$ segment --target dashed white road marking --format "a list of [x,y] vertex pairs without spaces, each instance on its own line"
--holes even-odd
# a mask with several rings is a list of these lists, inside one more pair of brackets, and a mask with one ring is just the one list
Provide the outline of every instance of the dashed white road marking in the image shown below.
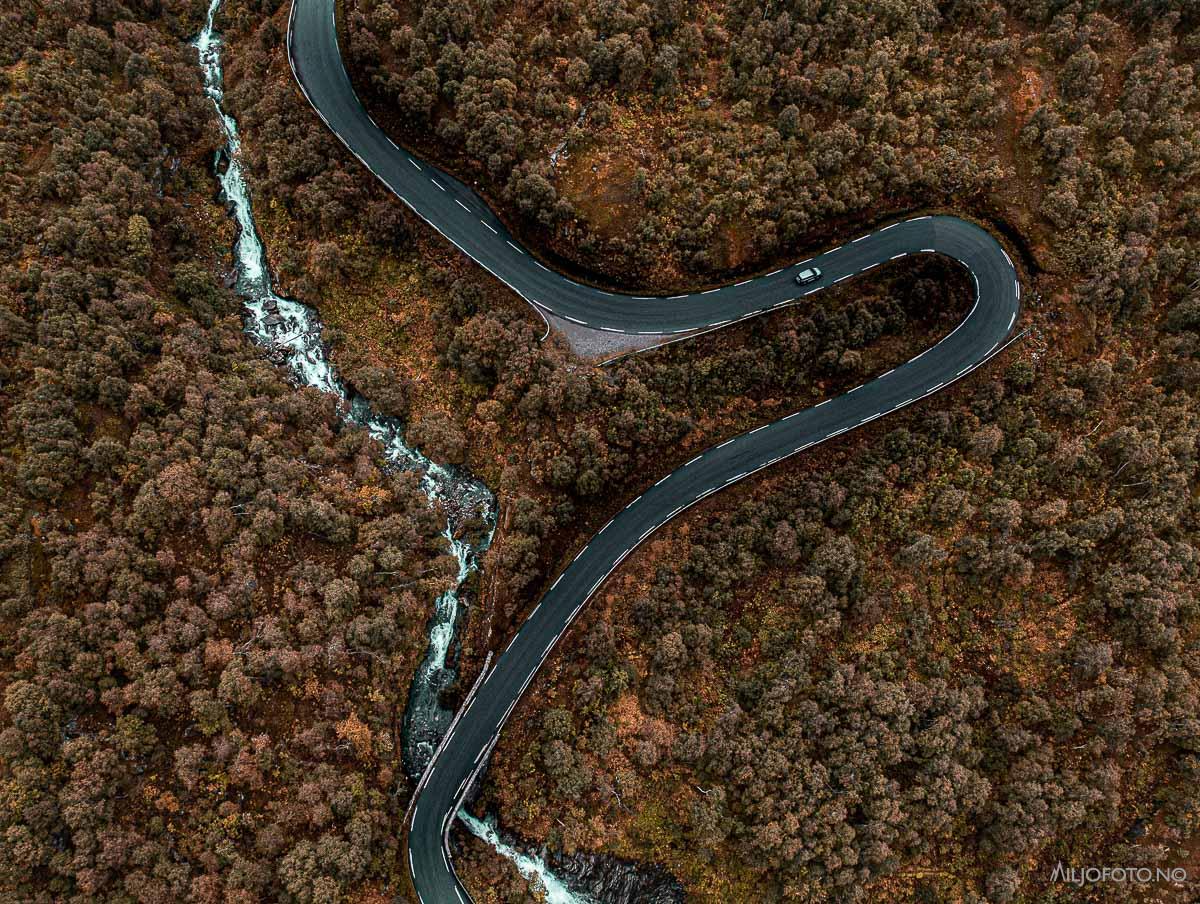
[[889,260],[896,260],[907,256],[907,252],[901,252],[892,256]]
[[498,231],[485,221],[480,220],[481,223],[494,234],[498,235]]
[[[731,478],[726,482],[732,482],[743,478],[763,468],[779,461],[784,456],[779,456],[751,471],[746,471]],[[712,487],[706,490],[697,497],[697,501],[717,491],[718,487]],[[844,427],[829,434],[827,438],[831,438],[839,435],[852,428],[848,427]],[[880,417],[883,416],[884,412],[880,412],[860,421],[860,425]],[[982,360],[988,359],[1000,344],[997,340],[992,346]],[[1021,288],[1019,281],[1014,281],[1014,290],[1018,301],[1020,300]],[[577,324],[587,326],[588,324],[584,321],[573,318],[566,315],[566,319]],[[814,443],[808,443],[797,448],[795,452],[801,452],[816,444]],[[524,254],[526,253],[519,247],[510,241],[506,243],[519,253]],[[695,329],[684,329],[668,331],[674,334],[693,332]],[[551,587],[551,591],[556,588],[564,575],[560,574],[555,580]],[[958,373],[958,377],[979,365],[969,365]],[[393,190],[405,204],[406,204],[411,208],[414,206],[409,201],[393,189]],[[449,861],[447,858],[447,853],[444,847],[442,849],[442,857],[448,868],[450,867]],[[420,171],[422,168],[413,158],[406,157],[413,166]],[[410,870],[415,871],[413,860],[412,850],[410,848],[409,852]],[[488,223],[487,223],[482,220],[480,222],[493,232],[495,234],[499,234],[497,230]],[[1007,252],[1002,250],[1006,260],[1015,270],[1015,266]],[[446,188],[435,180],[431,178],[430,181],[444,192],[448,190]],[[878,232],[882,232],[901,224],[893,223],[881,228]],[[355,152],[355,156],[374,174],[374,170],[362,160],[361,156]],[[805,412],[801,411],[797,411],[787,416],[782,420],[787,420]],[[860,242],[872,236],[871,234],[865,236],[861,236],[853,240],[853,243]],[[687,506],[681,506],[673,511],[669,517],[673,517],[685,508]],[[604,578],[602,578],[596,582],[589,594],[594,593]],[[814,287],[802,294],[807,295],[819,291],[820,287]],[[1015,312],[1010,316],[1009,329],[1011,329],[1015,323]],[[552,646],[560,637],[556,637],[547,648],[543,656],[547,655]],[[907,252],[903,252],[895,255],[890,259],[894,260],[906,256]],[[749,432],[751,433],[755,433],[770,425],[766,424],[758,427]],[[460,200],[456,198],[456,202],[466,210],[470,210],[470,208]],[[925,253],[937,253],[937,249],[932,248],[921,249]],[[933,392],[941,388],[946,384],[940,383],[928,391]],[[318,113],[323,122],[325,122],[328,126],[328,121],[322,112],[318,110]],[[709,294],[715,292],[720,291],[720,288],[707,290],[700,294]],[[643,538],[656,529],[663,525],[659,524],[646,532],[643,536]],[[784,268],[773,271],[766,276],[774,276],[781,272]],[[736,284],[738,286],[743,286],[753,281],[748,279]],[[928,219],[931,218],[927,215],[919,217],[913,218],[913,221]],[[878,262],[865,267],[860,272],[864,272],[877,265]],[[916,399],[909,399],[904,402],[900,403],[900,406],[906,405],[912,403]],[[839,282],[849,278],[852,274],[848,274],[833,282]],[[774,307],[778,307],[789,303],[789,301],[782,301],[772,306]],[[821,407],[821,405],[827,404],[832,399],[827,399],[813,407]],[[622,332],[622,330],[609,327],[610,328],[602,328],[612,332]],[[511,711],[516,702],[515,698],[509,707],[509,713],[506,713],[505,719]],[[725,320],[712,325],[715,326],[723,325],[732,321]],[[290,49],[292,37],[290,27],[289,29],[288,38],[289,47]],[[448,236],[447,237],[454,245],[462,250],[460,245]],[[716,448],[720,448],[734,441],[735,440],[730,439]],[[460,901],[462,900],[462,896],[459,892],[458,888],[456,886],[455,892]],[[584,547],[576,556],[576,561],[587,548],[588,547]],[[831,249],[831,251],[825,253],[833,253],[845,246],[838,246],[838,248]],[[525,687],[527,687],[532,676],[532,674],[526,678]],[[698,460],[703,454],[693,459],[687,463],[690,464]],[[539,600],[538,606],[532,611],[534,615],[540,607],[541,603]],[[651,333],[643,333],[647,335],[659,335],[662,331]],[[975,279],[978,291],[978,278],[976,274],[972,273],[972,274]],[[452,819],[453,813],[447,813],[446,820]],[[626,550],[621,558],[623,559],[632,550]],[[924,351],[913,359],[914,361],[926,353]],[[575,612],[577,613],[583,604],[582,601],[578,607],[577,605]],[[606,295],[612,296],[613,293],[605,292],[602,290],[597,290],[602,292]],[[530,299],[531,303],[537,305],[541,304],[535,300]],[[601,533],[609,526],[607,523],[599,533]],[[389,138],[390,143],[399,150],[393,141]],[[642,300],[648,300],[650,297],[638,297]],[[516,637],[515,636],[512,640],[510,640],[509,645],[511,646]],[[687,296],[672,296],[672,298],[682,298]],[[749,313],[741,316],[745,317],[753,315]],[[886,376],[894,371],[888,371],[887,374],[881,375]],[[464,778],[464,782],[460,784],[460,788],[466,783]],[[610,568],[608,573],[606,573],[606,577],[613,569]],[[544,269],[549,269],[541,265],[539,261],[539,265]],[[972,307],[972,314],[974,313],[975,307]],[[976,307],[978,304],[978,297],[976,300]],[[752,312],[755,313],[762,313],[762,311]],[[814,258],[810,258],[806,260],[811,260]],[[855,389],[862,388],[860,387],[856,387]],[[633,506],[633,503],[628,504]],[[806,261],[800,263],[806,263]],[[574,616],[573,612],[572,619]]]
[[521,254],[526,254],[519,246],[515,245],[512,241],[506,240],[506,244],[514,250]]

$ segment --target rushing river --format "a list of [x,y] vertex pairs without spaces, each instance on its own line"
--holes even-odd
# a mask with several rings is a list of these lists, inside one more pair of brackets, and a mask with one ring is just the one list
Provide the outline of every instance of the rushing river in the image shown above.
[[290,369],[299,383],[334,394],[344,401],[343,412],[349,422],[366,428],[383,444],[386,457],[394,466],[420,472],[422,488],[433,505],[439,505],[448,517],[444,533],[458,565],[457,581],[436,600],[427,652],[414,679],[404,718],[402,749],[405,771],[411,776],[420,776],[454,714],[441,705],[440,695],[455,679],[456,671],[447,661],[460,612],[460,594],[478,569],[478,557],[490,544],[495,522],[493,498],[488,488],[461,471],[440,466],[404,442],[403,425],[396,419],[375,414],[366,399],[343,383],[329,359],[321,337],[321,323],[312,308],[275,294],[264,250],[253,219],[251,200],[241,161],[241,143],[236,121],[224,108],[221,39],[214,22],[221,0],[211,0],[204,28],[195,42],[204,76],[205,90],[214,105],[225,134],[224,169],[217,168],[222,191],[239,227],[234,252],[237,291],[243,299],[246,331],[280,363]]
[[[462,471],[440,466],[406,443],[400,421],[374,413],[368,401],[342,381],[328,357],[315,310],[274,292],[265,252],[255,225],[249,191],[241,161],[241,143],[236,121],[225,109],[221,59],[222,41],[214,23],[222,0],[211,0],[204,27],[194,42],[203,72],[205,92],[212,101],[227,141],[216,166],[222,193],[239,228],[234,251],[237,290],[243,301],[245,330],[278,363],[288,368],[299,384],[314,387],[339,397],[346,421],[365,428],[382,443],[387,460],[395,466],[420,473],[422,490],[447,516],[444,535],[458,564],[457,581],[437,598],[430,621],[428,650],[415,675],[406,709],[401,741],[405,771],[414,779],[421,775],[454,715],[441,704],[441,694],[456,679],[456,670],[448,661],[460,615],[462,597],[479,570],[479,557],[491,542],[495,524],[494,500],[488,488]],[[524,877],[537,880],[546,890],[550,904],[590,904],[592,896],[573,893],[548,867],[543,856],[527,853],[504,841],[493,824],[475,819],[464,811],[458,815],[467,829],[512,861]]]
[[490,845],[500,854],[511,861],[525,879],[534,881],[543,889],[546,904],[594,904],[594,899],[588,896],[573,893],[559,878],[554,875],[541,857],[527,854],[503,840],[493,821],[480,820],[462,810],[458,817],[473,834]]

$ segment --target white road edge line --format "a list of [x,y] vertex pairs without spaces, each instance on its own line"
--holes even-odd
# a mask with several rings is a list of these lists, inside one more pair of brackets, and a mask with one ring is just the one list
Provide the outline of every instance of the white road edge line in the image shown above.
[[[997,348],[1000,347],[1000,342],[996,341],[991,347],[988,351],[978,362],[963,369],[963,371],[960,371],[960,375],[973,370],[990,360]],[[295,66],[292,57],[291,48],[292,50],[292,23],[290,18],[289,23],[287,39],[287,43],[289,51],[289,64],[292,68],[295,75]],[[352,152],[357,159],[362,162],[365,168],[366,168],[379,178],[378,174],[368,165],[366,163],[358,153],[352,150]],[[411,203],[402,195],[393,188],[392,190],[400,199],[403,202],[415,212],[417,212]],[[720,488],[713,487],[700,494],[700,496],[695,500],[697,501],[704,498],[712,493],[716,492]],[[460,245],[453,239],[441,232],[441,230],[434,226],[435,230],[437,231],[445,237],[460,250],[464,250],[461,245]],[[1021,288],[1019,280],[1014,282],[1014,288],[1016,295],[1017,300],[1020,301],[1021,292]],[[630,550],[626,550],[626,551],[612,568],[610,568],[606,575],[611,573],[614,568],[629,554]],[[1011,339],[1002,346],[1001,350],[1005,349],[1017,339],[1026,334],[1024,332],[1013,339]],[[412,851],[410,847],[409,853],[410,871],[415,873],[415,869],[412,858]],[[321,120],[329,127],[329,124],[328,120],[323,113],[319,110],[317,110],[318,115]],[[532,672],[526,679],[524,684],[522,688],[522,694],[523,694],[533,676]],[[443,830],[453,815],[452,811],[451,813],[447,813],[443,821]],[[847,430],[852,428],[845,427],[831,434],[830,433],[830,437],[839,435]],[[913,222],[921,220],[929,219],[931,217],[928,215],[923,215],[925,216],[916,217],[908,222]],[[805,445],[800,447],[795,451],[799,452],[804,450],[810,447],[816,443],[809,443]],[[431,181],[437,186],[439,190],[445,192],[446,188],[440,184],[435,180],[431,179]],[[312,103],[311,98],[308,97],[308,93],[302,83],[300,86],[302,91],[311,104]],[[1008,254],[1001,249],[1006,259],[1015,271],[1015,266],[1012,265],[1011,257],[1009,258]],[[937,253],[937,249],[929,248],[921,250],[925,253]],[[520,253],[524,254],[525,252],[515,245],[510,242],[508,244]],[[597,583],[593,586],[592,591],[589,592],[589,597],[604,579],[602,577],[601,581],[597,581]],[[745,476],[751,473],[754,473],[754,471],[750,471],[738,476],[732,479],[740,479]],[[680,333],[693,332],[693,330],[678,330],[670,332],[674,333]],[[910,399],[905,402],[901,403],[899,407],[912,403],[916,399]],[[1010,319],[1009,329],[1015,322],[1015,312]],[[345,139],[339,134],[335,130],[335,135],[346,145]],[[944,383],[940,383],[929,392],[935,391],[945,385]],[[972,309],[972,316],[978,304],[979,300],[977,297],[975,304]],[[410,163],[411,163],[418,169],[422,168],[414,161],[410,159]],[[803,294],[810,294],[813,292],[818,291],[818,288],[815,288]],[[918,355],[913,359],[914,361],[923,356],[926,352],[923,352],[919,355]],[[334,23],[336,26],[336,20],[335,15],[331,9],[331,18],[334,18]],[[489,272],[493,272],[487,265],[480,262],[483,267],[489,270]],[[576,561],[583,552],[587,547],[583,547],[585,548],[579,552],[576,557]],[[804,412],[796,412],[788,416],[789,418]],[[887,229],[900,224],[891,224],[888,226],[882,229]],[[574,322],[578,323],[582,325],[587,325],[585,322],[576,320]],[[662,525],[660,524],[651,529],[651,531],[647,531],[647,535],[648,534],[655,529]],[[839,250],[840,246],[837,248],[833,249],[829,252],[826,252],[827,254]],[[821,403],[814,407],[819,407],[827,402],[832,400],[827,400]],[[457,886],[455,889],[457,896],[461,899],[461,894],[460,896]],[[541,603],[539,600],[538,606],[534,610],[535,614],[540,607]],[[582,601],[575,611],[577,613],[583,604]],[[760,465],[755,471],[763,469],[761,468],[766,466],[764,465]],[[446,854],[444,846],[443,847],[443,858],[445,858]],[[859,241],[869,236],[864,236],[854,241]],[[675,512],[681,511],[686,506],[682,506]],[[395,147],[395,143],[389,138],[389,142]],[[877,417],[881,416],[881,413],[878,413],[872,417]],[[418,212],[418,215],[425,219],[425,217]],[[293,6],[292,15],[294,18],[294,8]],[[460,784],[460,789],[462,786],[466,780]],[[416,807],[414,807],[414,817],[415,815]],[[389,186],[387,187],[391,188],[390,184],[384,183]],[[897,257],[903,256],[903,254],[897,255]],[[447,860],[447,866],[451,865]],[[534,304],[538,305],[539,303],[535,301]],[[976,275],[976,281],[978,284],[978,279]],[[746,283],[739,283],[740,286]],[[616,332],[621,332],[618,330],[613,330]],[[958,327],[954,328],[957,332]],[[810,258],[806,260],[811,260],[814,258]],[[571,617],[574,618],[574,612]],[[299,79],[297,76],[297,80],[299,83]],[[781,271],[773,271],[777,273]],[[745,282],[749,282],[752,280],[748,280]],[[418,891],[418,895],[420,898],[420,894]],[[971,316],[971,315],[968,315],[968,319]],[[960,322],[959,326],[963,325]],[[776,462],[780,459],[775,459]],[[937,344],[940,345],[941,341]],[[558,578],[561,579],[562,575]],[[427,219],[426,222],[430,222]],[[611,294],[610,292],[605,294]],[[522,297],[526,297],[523,294]],[[567,319],[573,319],[572,317]],[[732,443],[732,440],[728,441]],[[510,706],[510,712],[511,710],[511,704]],[[716,290],[710,290],[713,291],[718,291]],[[557,579],[555,583],[557,584]],[[465,209],[465,205],[463,205]],[[973,272],[973,276],[975,275]],[[724,445],[729,443],[725,443]],[[928,351],[929,349],[925,350]],[[585,600],[586,603],[586,597]],[[493,741],[494,744],[494,738]],[[423,897],[422,900],[423,903]]]

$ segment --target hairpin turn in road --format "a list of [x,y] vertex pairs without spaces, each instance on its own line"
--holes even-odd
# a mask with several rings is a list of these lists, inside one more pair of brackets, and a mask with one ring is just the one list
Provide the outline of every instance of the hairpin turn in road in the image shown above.
[[[1013,263],[993,235],[971,222],[948,216],[924,216],[890,225],[798,264],[730,286],[666,298],[612,294],[552,272],[526,252],[482,200],[462,182],[397,146],[371,119],[352,88],[337,43],[334,0],[293,0],[287,42],[290,63],[299,86],[322,120],[360,162],[435,230],[534,306],[577,324],[613,332],[661,335],[719,327],[789,304],[889,261],[916,254],[937,253],[959,260],[974,280],[976,297],[969,314],[954,330],[920,355],[862,386],[712,447],[665,477],[623,509],[584,546],[541,599],[459,715],[422,780],[413,808],[408,854],[414,885],[423,904],[469,900],[451,865],[446,839],[451,819],[516,704],[552,648],[606,577],[658,528],[695,503],[760,470],[927,397],[962,378],[999,352],[1012,332],[1020,304],[1020,285]],[[799,287],[794,277],[805,265],[819,267],[821,279]]]

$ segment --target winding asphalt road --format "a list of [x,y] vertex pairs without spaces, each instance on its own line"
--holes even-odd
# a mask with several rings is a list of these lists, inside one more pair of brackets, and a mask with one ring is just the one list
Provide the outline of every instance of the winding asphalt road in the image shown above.
[[448,240],[533,305],[571,321],[607,331],[661,335],[717,327],[791,303],[907,254],[939,253],[960,261],[975,280],[976,298],[969,314],[954,330],[920,355],[856,389],[719,444],[662,478],[606,524],[556,579],[460,713],[419,786],[412,815],[408,854],[414,885],[423,904],[469,900],[451,865],[446,838],[453,814],[541,663],[600,584],[640,543],[686,508],[729,485],[775,463],[923,399],[963,377],[998,353],[1011,333],[1019,310],[1020,286],[1012,261],[992,235],[968,221],[946,216],[927,216],[896,223],[810,259],[824,274],[820,282],[801,288],[793,280],[801,263],[732,286],[668,298],[618,295],[573,281],[549,270],[524,250],[471,188],[394,144],[364,110],[351,85],[338,48],[333,0],[293,0],[288,36],[289,57],[297,82],[325,124],[378,179]]

